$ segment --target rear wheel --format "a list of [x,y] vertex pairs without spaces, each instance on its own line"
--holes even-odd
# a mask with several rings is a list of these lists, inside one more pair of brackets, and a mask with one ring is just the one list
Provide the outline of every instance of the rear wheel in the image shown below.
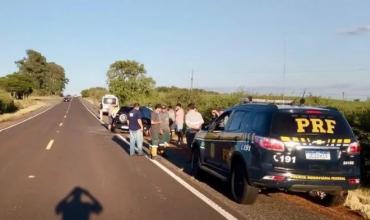
[[255,201],[258,195],[259,190],[256,188],[250,185],[247,180],[247,173],[244,166],[242,162],[237,162],[232,168],[231,179],[230,183],[231,187],[231,191],[233,198],[237,203],[246,204],[253,204]]
[[325,196],[322,200],[324,204],[324,205],[334,207],[334,206],[338,206],[343,205],[347,197],[348,193],[347,191],[343,191],[339,192],[330,194],[329,193],[325,195]]

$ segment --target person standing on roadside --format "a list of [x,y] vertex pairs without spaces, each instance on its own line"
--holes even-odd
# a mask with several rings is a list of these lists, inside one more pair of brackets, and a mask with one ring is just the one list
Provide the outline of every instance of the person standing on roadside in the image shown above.
[[173,133],[175,130],[175,112],[172,106],[168,106],[169,121],[170,131],[170,140],[172,140]]
[[160,123],[161,123],[160,119],[161,105],[159,104],[158,103],[155,107],[154,111],[151,114],[151,144],[156,147],[160,146],[159,145],[160,135]]
[[185,116],[185,121],[187,128],[186,137],[187,141],[187,145],[190,149],[196,133],[200,130],[202,125],[204,122],[202,115],[197,111],[194,104],[192,103],[188,105],[188,109],[189,109],[186,115]]
[[118,106],[119,105],[112,107],[109,112],[108,115],[108,130],[111,131],[112,131],[114,119],[115,118],[117,114],[120,109]]
[[137,147],[138,151],[138,155],[143,155],[142,144],[143,146],[143,127],[142,118],[141,114],[139,110],[140,106],[139,103],[135,103],[133,107],[135,107],[129,112],[128,117],[128,123],[130,135],[130,156],[133,156],[135,153],[135,144]]
[[161,136],[161,140],[160,145],[164,147],[164,148],[169,146],[170,134],[170,119],[169,114],[165,105],[162,105],[162,107],[160,115],[160,119],[161,123],[160,122]]
[[179,102],[176,106],[175,111],[175,127],[176,133],[178,137],[178,145],[183,144],[183,135],[184,123],[184,119],[185,115],[184,110]]

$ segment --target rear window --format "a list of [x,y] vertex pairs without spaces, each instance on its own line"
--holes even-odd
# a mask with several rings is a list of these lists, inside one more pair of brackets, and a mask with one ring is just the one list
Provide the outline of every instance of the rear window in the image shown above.
[[115,105],[116,103],[116,99],[114,98],[104,98],[103,103],[106,104],[110,104]]
[[284,112],[279,112],[273,117],[271,131],[272,135],[277,137],[282,136],[293,136],[308,137],[312,136],[331,137],[345,137],[352,138],[353,134],[351,129],[349,125],[345,119],[341,114],[332,114],[328,113],[316,114],[294,113]]

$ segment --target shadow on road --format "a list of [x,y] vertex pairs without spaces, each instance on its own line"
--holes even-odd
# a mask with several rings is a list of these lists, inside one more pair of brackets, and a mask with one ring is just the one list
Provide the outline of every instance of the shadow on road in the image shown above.
[[55,209],[56,214],[61,216],[63,220],[89,220],[91,214],[100,214],[103,210],[102,206],[93,195],[90,194],[90,192],[80,187],[75,187],[69,194],[58,203]]
[[[172,147],[166,148],[166,155],[168,155],[164,158],[169,162],[171,163],[184,172],[191,176],[195,175],[194,174],[191,168],[190,157],[191,159],[191,150],[185,145],[178,145],[174,143],[172,143]],[[228,182],[224,182],[211,175],[207,173],[202,173],[204,174],[198,177],[197,176],[197,180],[206,184],[226,197],[230,199],[231,199],[231,194],[229,188]]]

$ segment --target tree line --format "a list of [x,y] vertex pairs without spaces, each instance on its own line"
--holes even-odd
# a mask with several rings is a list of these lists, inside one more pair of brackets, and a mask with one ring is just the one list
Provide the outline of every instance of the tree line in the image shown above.
[[12,73],[0,78],[0,88],[11,94],[15,99],[22,99],[27,97],[31,94],[34,93],[38,95],[61,95],[66,85],[69,81],[65,74],[65,71],[63,67],[54,62],[48,62],[46,58],[41,53],[34,50],[27,50],[26,52],[27,56],[22,59],[15,62],[18,68],[16,72]]
[[[109,93],[116,95],[120,100],[121,105],[129,105],[135,102],[141,103],[142,105],[153,106],[158,103],[161,103],[174,106],[177,103],[181,103],[185,106],[191,102],[195,103],[198,109],[203,115],[205,119],[209,119],[211,115],[210,113],[212,109],[224,109],[239,103],[244,98],[251,96],[255,98],[274,99],[282,99],[282,96],[272,94],[268,95],[252,94],[248,94],[244,92],[226,93],[221,93],[197,89],[189,90],[191,89],[172,87],[155,87],[156,83],[154,79],[148,76],[144,65],[134,60],[118,60],[111,64],[108,69],[106,74],[107,78],[108,89],[100,87],[92,88],[82,91],[82,97],[92,97],[99,101],[104,94]],[[327,106],[336,107],[344,114],[358,136],[366,142],[370,142],[370,100],[364,101],[355,100],[351,101],[335,100],[311,95],[305,99],[307,105]],[[284,97],[292,100],[299,99],[299,97]]]

